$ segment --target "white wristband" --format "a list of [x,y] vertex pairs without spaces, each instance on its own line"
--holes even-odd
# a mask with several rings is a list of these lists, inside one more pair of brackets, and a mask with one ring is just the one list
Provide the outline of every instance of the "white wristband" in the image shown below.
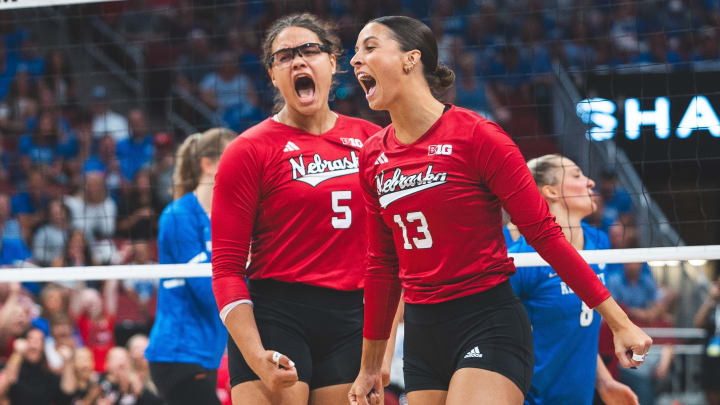
[[253,304],[252,301],[248,299],[242,299],[244,300],[240,300],[234,301],[224,306],[220,312],[219,315],[224,325],[226,319],[228,315],[233,309],[239,305],[243,304],[247,304],[251,306],[252,308]]

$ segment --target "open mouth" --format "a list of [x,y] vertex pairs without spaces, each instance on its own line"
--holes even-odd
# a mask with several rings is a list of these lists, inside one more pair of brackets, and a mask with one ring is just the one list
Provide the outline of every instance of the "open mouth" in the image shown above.
[[357,77],[366,94],[366,98],[371,97],[374,93],[376,89],[376,81],[373,77],[366,73],[360,73]]
[[315,93],[315,84],[312,78],[308,76],[298,76],[295,80],[295,89],[301,103],[308,103],[313,101]]

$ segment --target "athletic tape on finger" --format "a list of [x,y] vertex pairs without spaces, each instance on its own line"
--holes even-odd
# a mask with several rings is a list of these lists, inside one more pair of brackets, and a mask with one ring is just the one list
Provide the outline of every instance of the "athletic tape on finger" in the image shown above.
[[646,357],[646,355],[644,354],[633,354],[632,359],[634,361],[641,362],[645,361]]
[[279,360],[281,356],[281,354],[279,352],[275,351],[272,356],[272,361],[278,365],[279,365]]

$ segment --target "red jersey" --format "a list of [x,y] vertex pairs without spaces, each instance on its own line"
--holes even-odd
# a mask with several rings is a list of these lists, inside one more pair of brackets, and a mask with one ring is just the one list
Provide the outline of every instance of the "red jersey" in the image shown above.
[[114,333],[114,328],[116,321],[116,315],[105,314],[98,320],[92,320],[87,314],[83,313],[77,320],[78,330],[86,347],[92,351],[95,363],[95,371],[101,372],[105,372],[105,362],[107,353],[115,346]]
[[[211,222],[212,244],[213,290],[220,310],[228,304],[250,298],[244,279],[273,279],[285,282],[295,282],[347,291],[360,289],[366,264],[365,211],[357,176],[360,151],[368,137],[379,130],[378,126],[362,120],[339,115],[334,127],[326,133],[316,135],[267,119],[238,136],[226,149],[219,164],[214,191]],[[252,260],[246,271],[246,262],[252,240]]]
[[506,210],[527,240],[585,302],[593,308],[610,295],[594,273],[565,238],[538,189],[517,146],[499,126],[466,109],[451,106],[421,138],[409,145],[398,142],[392,124],[367,141],[360,158],[360,176],[368,214],[369,257],[365,280],[365,337],[372,339],[387,339],[402,285],[405,302],[425,304],[438,303],[485,291],[508,279],[515,271],[512,259],[508,258],[502,230],[502,207]]

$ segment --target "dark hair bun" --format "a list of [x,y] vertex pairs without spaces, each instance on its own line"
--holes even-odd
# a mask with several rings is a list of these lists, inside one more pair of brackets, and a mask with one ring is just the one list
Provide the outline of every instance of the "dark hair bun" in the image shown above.
[[437,90],[445,89],[453,85],[455,81],[455,74],[452,69],[445,65],[439,64],[437,68],[434,73],[434,75],[437,79]]

